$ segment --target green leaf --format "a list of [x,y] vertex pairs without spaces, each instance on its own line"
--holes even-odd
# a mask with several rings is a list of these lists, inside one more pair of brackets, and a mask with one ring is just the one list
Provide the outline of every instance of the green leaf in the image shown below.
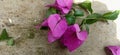
[[97,19],[87,19],[86,22],[86,24],[92,24],[98,21]]
[[84,16],[84,12],[82,10],[76,9],[75,8],[74,15],[75,16]]
[[110,20],[114,20],[117,19],[118,15],[119,15],[120,11],[116,10],[117,11],[105,13],[103,16],[103,18]]
[[78,5],[81,7],[87,10],[91,13],[93,13],[93,11],[91,6],[91,2],[88,0],[85,1]]
[[93,14],[87,16],[87,18],[91,19],[95,19],[102,18],[102,15],[97,13],[93,13]]
[[71,25],[75,23],[75,17],[71,15],[67,15],[65,16],[67,21],[69,25]]
[[0,40],[6,40],[12,38],[10,37],[9,37],[7,32],[6,29],[3,29],[3,30],[0,36]]
[[7,32],[6,29],[3,29],[1,34],[0,37],[0,41],[7,40],[7,45],[13,46],[14,45],[14,41],[13,38],[9,37]]
[[101,20],[102,16],[102,15],[97,13],[93,13],[93,14],[87,16],[86,22],[84,23],[88,24],[92,24],[100,20]]
[[51,7],[51,8],[48,9],[46,15],[46,17],[49,17],[49,15],[57,13],[57,10],[56,9]]
[[12,38],[8,40],[7,43],[8,46],[13,46],[14,44],[14,39]]

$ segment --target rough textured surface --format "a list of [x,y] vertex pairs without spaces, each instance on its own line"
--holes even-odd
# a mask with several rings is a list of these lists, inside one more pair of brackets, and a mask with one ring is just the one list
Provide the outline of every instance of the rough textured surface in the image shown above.
[[[0,42],[0,55],[105,55],[103,47],[110,45],[118,45],[119,43],[119,42],[116,38],[116,26],[114,22],[110,21],[109,24],[100,22],[98,22],[90,26],[90,33],[88,38],[84,44],[79,48],[75,51],[71,53],[65,48],[62,46],[57,42],[53,43],[54,44],[49,44],[47,41],[47,31],[41,30],[36,30],[34,27],[36,24],[41,23],[44,18],[45,13],[47,8],[44,6],[53,2],[53,0],[0,0],[0,30],[1,32],[3,28],[6,28],[8,31],[10,36],[15,38],[16,43],[15,45],[11,47],[12,46],[7,46],[5,42]],[[102,13],[106,12],[108,11],[106,5],[99,2],[95,1],[93,3],[93,7],[95,11],[95,12]]]

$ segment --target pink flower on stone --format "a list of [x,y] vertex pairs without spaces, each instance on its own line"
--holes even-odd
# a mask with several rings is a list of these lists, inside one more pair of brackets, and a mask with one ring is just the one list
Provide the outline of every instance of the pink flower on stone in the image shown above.
[[74,25],[68,27],[66,31],[63,35],[61,39],[60,40],[63,45],[64,43],[64,47],[65,46],[70,50],[68,51],[72,51],[79,47],[79,46],[83,44],[83,43],[86,39],[88,34],[87,35],[87,31],[81,31],[78,24],[74,24]]
[[50,43],[55,41],[60,38],[61,38],[61,37],[67,29],[67,23],[65,19],[60,17],[60,15],[58,14],[53,14],[49,16],[48,19],[43,22],[42,25],[43,26],[49,27],[50,31],[49,29],[48,38],[48,40]]
[[120,46],[109,46],[105,48],[106,52],[107,55],[120,55]]
[[62,14],[66,14],[71,10],[73,2],[73,0],[55,0],[55,3],[51,5],[48,5],[48,7],[52,7],[56,8],[56,9],[61,11]]

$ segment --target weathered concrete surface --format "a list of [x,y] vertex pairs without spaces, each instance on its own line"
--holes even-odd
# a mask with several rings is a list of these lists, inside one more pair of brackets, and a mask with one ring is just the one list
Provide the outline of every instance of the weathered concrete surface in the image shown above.
[[[109,24],[104,23],[100,22],[98,22],[90,26],[90,33],[88,38],[84,44],[79,48],[75,51],[71,53],[65,48],[62,46],[57,42],[53,43],[54,44],[49,44],[47,41],[47,31],[41,30],[36,30],[34,27],[36,24],[41,23],[44,18],[45,13],[47,8],[44,6],[51,3],[53,3],[53,0],[0,0],[0,31],[4,28],[6,28],[9,33],[10,36],[15,38],[15,43],[17,43],[13,46],[12,47],[5,45],[5,42],[0,42],[0,55],[105,55],[103,47],[110,45],[119,45],[119,41],[116,38],[116,27],[115,23],[110,21]],[[93,7],[95,11],[95,12],[102,13],[106,12],[108,11],[106,5],[96,1],[94,2],[93,3]]]

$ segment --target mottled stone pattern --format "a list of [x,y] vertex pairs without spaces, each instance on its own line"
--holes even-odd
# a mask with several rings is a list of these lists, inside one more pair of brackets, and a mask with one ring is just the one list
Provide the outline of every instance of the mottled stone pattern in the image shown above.
[[[0,55],[105,55],[103,47],[110,45],[116,45],[120,42],[116,39],[116,24],[111,21],[109,21],[109,24],[101,22],[98,22],[90,26],[90,31],[89,36],[85,43],[79,48],[75,51],[71,53],[65,48],[62,46],[57,42],[53,43],[54,44],[49,44],[47,41],[47,31],[43,30],[37,30],[33,27],[37,24],[41,23],[43,21],[47,8],[44,6],[51,3],[53,3],[53,0],[0,0],[0,32],[1,32],[3,28],[6,28],[8,32],[11,37],[14,37],[15,41],[15,45],[13,46],[7,46],[5,41],[1,42],[0,43]],[[102,13],[106,12],[107,10],[107,9],[104,4],[103,4],[99,2],[93,2],[93,7],[95,11],[95,12]]]

